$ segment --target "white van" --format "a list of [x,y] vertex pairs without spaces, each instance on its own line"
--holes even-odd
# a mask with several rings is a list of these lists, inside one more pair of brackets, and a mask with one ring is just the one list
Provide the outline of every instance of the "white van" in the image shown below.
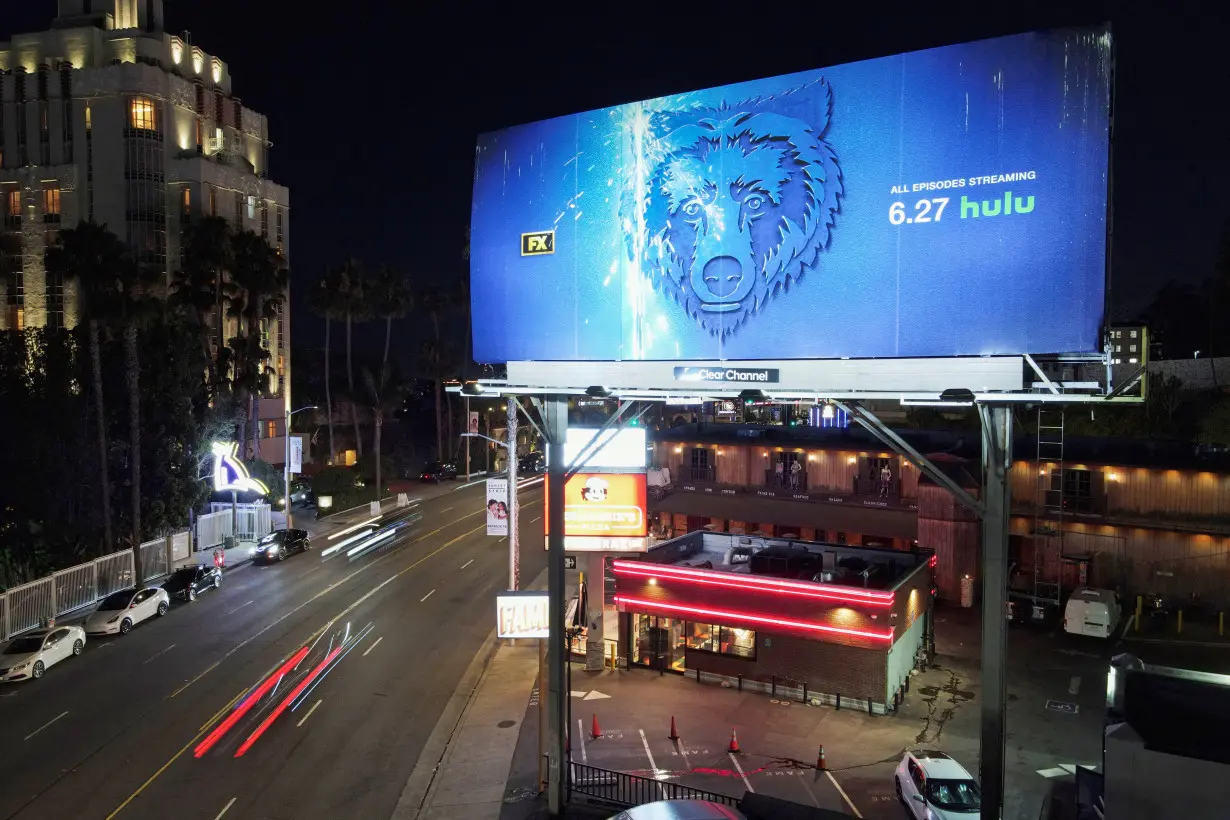
[[1104,638],[1109,638],[1116,627],[1121,616],[1121,608],[1116,594],[1112,590],[1082,587],[1075,590],[1067,601],[1064,614],[1064,631],[1073,634]]

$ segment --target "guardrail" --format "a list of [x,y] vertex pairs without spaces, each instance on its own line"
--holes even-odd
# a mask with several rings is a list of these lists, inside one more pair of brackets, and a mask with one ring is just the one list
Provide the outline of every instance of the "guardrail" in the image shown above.
[[726,795],[708,792],[688,786],[596,767],[581,763],[569,762],[568,787],[569,793],[582,795],[613,805],[629,807],[662,800],[684,799],[709,801],[737,807],[741,799]]
[[[133,550],[123,550],[59,571],[39,580],[11,588],[0,596],[0,640],[7,640],[26,631],[37,628],[46,621],[88,607],[110,594],[134,585]],[[145,583],[168,574],[170,565],[169,542],[171,552],[184,551],[186,532],[140,544],[142,577]]]

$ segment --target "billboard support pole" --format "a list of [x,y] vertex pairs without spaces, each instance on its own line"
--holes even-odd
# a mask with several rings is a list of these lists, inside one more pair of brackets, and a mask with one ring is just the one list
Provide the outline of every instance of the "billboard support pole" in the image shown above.
[[507,399],[507,436],[508,492],[509,510],[508,514],[509,568],[509,589],[515,591],[519,589],[520,570],[519,565],[519,514],[517,446],[518,402],[516,397],[510,395]]
[[1007,621],[1005,616],[1007,599],[1010,490],[1008,479],[1011,467],[1012,413],[1008,406],[978,404],[982,430],[983,492],[982,540],[981,675],[982,689],[980,731],[980,781],[982,790],[981,817],[985,820],[1000,820],[1003,805],[1006,725],[1006,661]]
[[[469,436],[465,440],[465,458],[466,480],[468,483],[471,479],[471,470],[470,447]],[[469,428],[470,424],[470,400],[468,396],[465,399],[465,413],[467,432],[471,432]]]
[[560,817],[567,802],[565,736],[568,725],[568,693],[566,681],[566,652],[564,544],[564,491],[567,468],[564,448],[568,418],[567,396],[546,396],[541,403],[543,427],[549,440],[547,493],[548,513],[548,575],[550,634],[548,652],[548,713],[549,761],[548,812],[551,817]]

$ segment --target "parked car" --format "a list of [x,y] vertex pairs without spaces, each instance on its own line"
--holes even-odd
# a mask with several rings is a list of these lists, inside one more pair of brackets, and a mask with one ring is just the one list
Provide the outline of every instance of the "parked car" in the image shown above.
[[421,481],[429,482],[427,481],[439,483],[444,480],[449,480],[456,479],[458,475],[458,471],[457,466],[449,462],[434,462],[427,465],[420,476]]
[[275,530],[264,537],[250,550],[253,563],[271,563],[283,560],[289,555],[299,552],[307,552],[310,548],[310,536],[304,529]]
[[1122,614],[1117,594],[1113,590],[1082,587],[1075,590],[1066,603],[1063,620],[1064,631],[1071,634],[1084,635],[1102,638],[1110,638],[1114,633]]
[[546,460],[544,454],[540,452],[532,452],[519,458],[518,463],[518,473],[526,475],[544,472],[547,467]]
[[222,578],[222,572],[218,567],[201,565],[183,567],[175,571],[166,582],[162,585],[162,589],[168,592],[171,597],[187,601],[194,601],[199,594],[210,589],[215,589],[221,586]]
[[978,784],[963,766],[944,752],[920,750],[906,753],[896,769],[894,778],[897,797],[905,805],[911,816],[920,820],[969,820],[980,812],[980,790]]
[[87,639],[85,631],[79,626],[67,626],[31,633],[14,639],[0,655],[0,681],[15,681],[41,678],[47,668],[69,657],[82,654]]
[[170,608],[170,597],[167,591],[159,587],[146,587],[141,589],[130,588],[111,594],[100,603],[96,610],[85,619],[84,627],[86,634],[127,634],[133,626],[156,615],[163,616]]

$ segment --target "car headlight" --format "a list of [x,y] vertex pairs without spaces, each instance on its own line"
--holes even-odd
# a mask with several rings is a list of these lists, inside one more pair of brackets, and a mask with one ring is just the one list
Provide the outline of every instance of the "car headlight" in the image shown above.
[[121,616],[117,615],[108,620],[108,621],[105,623],[110,624],[114,623],[118,621],[120,617]]
[[19,671],[24,669],[30,666],[32,662],[25,662],[12,667],[12,671]]

